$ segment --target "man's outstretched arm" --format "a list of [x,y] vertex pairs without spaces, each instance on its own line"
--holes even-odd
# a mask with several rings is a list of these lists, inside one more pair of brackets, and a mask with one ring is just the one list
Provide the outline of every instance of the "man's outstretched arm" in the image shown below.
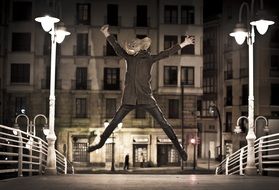
[[158,60],[163,59],[169,57],[171,55],[172,55],[184,47],[191,44],[194,44],[194,37],[192,37],[186,36],[184,40],[181,44],[174,45],[174,46],[166,50],[162,51],[157,55],[153,57],[153,61],[155,62],[156,61],[160,61]]
[[114,36],[109,33],[109,25],[106,25],[102,26],[100,30],[104,35],[108,41],[112,46],[117,55],[122,57],[126,57],[127,55],[127,54],[123,48],[119,45]]

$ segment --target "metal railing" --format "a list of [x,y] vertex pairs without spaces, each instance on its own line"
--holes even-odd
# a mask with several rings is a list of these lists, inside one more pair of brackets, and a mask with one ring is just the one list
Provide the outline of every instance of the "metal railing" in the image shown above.
[[[17,176],[24,176],[41,175],[45,173],[47,158],[47,153],[48,145],[45,141],[38,137],[17,129],[1,125],[0,126],[0,175],[11,174],[17,174]],[[56,156],[57,174],[67,174],[69,173],[74,174],[74,168],[72,164],[66,159],[66,157],[56,150]]]
[[[255,161],[258,173],[262,175],[266,172],[279,172],[279,133],[274,134],[261,137],[256,140],[254,145],[255,149]],[[247,146],[245,146],[224,159],[217,167],[215,173],[217,175],[223,174],[224,175],[244,175],[244,170],[247,164]]]

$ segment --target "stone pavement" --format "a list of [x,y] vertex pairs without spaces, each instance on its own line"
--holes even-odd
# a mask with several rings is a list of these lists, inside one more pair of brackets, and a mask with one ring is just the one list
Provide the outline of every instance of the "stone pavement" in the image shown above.
[[113,172],[110,171],[110,168],[98,167],[75,167],[75,173],[78,174],[112,174],[110,173],[119,174],[215,174],[215,170],[219,162],[213,160],[212,159],[208,165],[208,160],[203,160],[199,159],[197,163],[197,165],[195,169],[194,169],[192,164],[189,164],[184,166],[184,170],[182,171],[180,166],[172,167],[169,166],[165,167],[146,167],[142,168],[138,167],[132,167],[127,171],[123,171],[123,167],[115,167],[115,171]]
[[122,174],[77,174],[73,175],[44,176],[24,177],[0,180],[0,189],[3,190],[278,190],[279,184],[279,177],[254,176],[232,176],[200,175],[168,175],[156,174],[158,175],[144,174],[132,174],[128,175]]

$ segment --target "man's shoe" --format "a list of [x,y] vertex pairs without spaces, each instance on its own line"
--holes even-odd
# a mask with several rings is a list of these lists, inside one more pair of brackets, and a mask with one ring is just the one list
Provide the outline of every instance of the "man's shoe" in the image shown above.
[[180,155],[183,161],[187,161],[187,157],[188,158],[186,151],[185,153],[185,150],[182,150],[180,153]]

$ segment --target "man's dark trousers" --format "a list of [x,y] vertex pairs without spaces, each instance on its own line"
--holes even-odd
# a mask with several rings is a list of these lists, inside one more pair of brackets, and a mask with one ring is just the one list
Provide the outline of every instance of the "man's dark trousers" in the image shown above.
[[167,121],[164,116],[157,104],[145,104],[129,105],[123,104],[117,111],[114,117],[101,136],[100,141],[98,144],[89,147],[88,151],[91,152],[102,147],[113,131],[127,114],[132,110],[136,108],[142,108],[149,112],[153,117],[159,124],[178,151],[182,159],[185,161],[187,160],[187,155],[185,151],[182,148],[176,136],[176,135],[171,126]]

